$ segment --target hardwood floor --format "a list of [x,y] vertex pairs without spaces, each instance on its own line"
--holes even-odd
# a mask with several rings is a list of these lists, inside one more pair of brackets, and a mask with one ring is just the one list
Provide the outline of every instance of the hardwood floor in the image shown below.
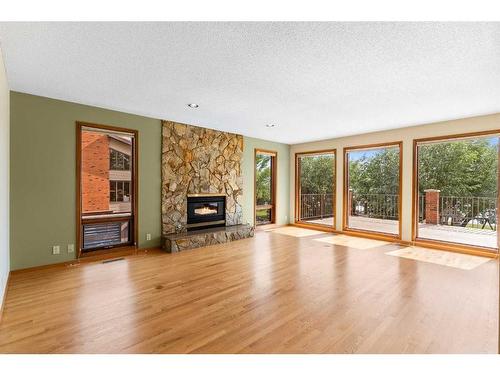
[[0,353],[17,353],[496,353],[498,333],[498,261],[492,260],[471,270],[466,270],[385,255],[403,246],[381,242],[359,246],[354,236],[352,246],[344,239],[341,245],[315,240],[333,235],[325,233],[299,237],[271,232],[258,232],[255,238],[173,254],[159,253],[140,255],[109,263],[91,263],[15,273],[11,275],[3,319],[0,325]]

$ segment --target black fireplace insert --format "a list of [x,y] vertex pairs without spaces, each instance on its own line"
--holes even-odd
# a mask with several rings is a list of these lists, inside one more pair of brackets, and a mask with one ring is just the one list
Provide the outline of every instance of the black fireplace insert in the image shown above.
[[198,194],[194,195],[188,195],[187,200],[187,231],[221,226],[225,226],[225,213],[226,197],[222,195],[207,195]]

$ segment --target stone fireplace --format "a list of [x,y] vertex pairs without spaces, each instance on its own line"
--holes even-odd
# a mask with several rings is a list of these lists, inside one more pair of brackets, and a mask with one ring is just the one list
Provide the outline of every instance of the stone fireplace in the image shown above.
[[[243,183],[241,172],[241,162],[243,150],[243,136],[169,121],[162,121],[162,235],[164,239],[176,233],[176,238],[187,232],[193,232],[203,227],[230,227],[242,224],[242,205]],[[199,203],[199,197],[211,197],[200,206],[193,203]],[[202,224],[211,214],[213,223],[206,225]],[[217,215],[214,211],[214,201],[218,201],[217,206]],[[235,228],[231,228],[231,233],[235,233]],[[194,204],[188,204],[188,200]],[[240,232],[236,227],[236,233]]]

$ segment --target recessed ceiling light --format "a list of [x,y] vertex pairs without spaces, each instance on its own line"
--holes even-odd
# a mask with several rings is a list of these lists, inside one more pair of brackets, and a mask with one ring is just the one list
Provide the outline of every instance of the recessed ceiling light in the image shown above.
[[271,128],[275,127],[275,124],[266,124],[266,127]]
[[194,103],[190,103],[189,105],[188,103],[188,107],[193,108],[198,108],[199,106],[199,105]]

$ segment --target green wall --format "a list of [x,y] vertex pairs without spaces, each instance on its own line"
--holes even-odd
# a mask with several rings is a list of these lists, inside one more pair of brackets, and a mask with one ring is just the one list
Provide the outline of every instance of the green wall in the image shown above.
[[[67,261],[75,258],[75,253],[67,253],[67,244],[76,244],[75,234],[76,176],[75,158],[76,120],[139,130],[139,247],[160,246],[161,221],[161,124],[159,120],[83,105],[15,92],[11,92],[10,98],[11,120],[10,147],[10,203],[10,254],[11,270]],[[244,137],[244,151],[242,163],[242,171],[244,183],[243,210],[244,222],[253,223],[254,159],[254,149],[259,148],[278,151],[278,163],[277,222],[284,225],[289,220],[289,146],[248,137]],[[52,245],[60,245],[61,255],[52,255]],[[146,233],[152,233],[152,241],[146,241]]]
[[[11,154],[10,182],[11,192],[11,231],[11,269],[18,269],[67,261],[75,258],[75,253],[67,253],[67,244],[76,244],[75,212],[76,170],[75,154],[76,130],[75,121],[84,121],[139,130],[139,247],[151,247],[160,245],[160,232],[161,147],[161,123],[157,120],[98,108],[14,92],[11,92],[11,136],[10,140]],[[61,255],[52,255],[52,245],[61,245]],[[152,241],[146,241],[146,233],[152,233]]]
[[289,224],[289,200],[290,192],[289,188],[290,180],[290,146],[285,144],[277,143],[249,137],[244,137],[244,147],[242,164],[243,184],[243,222],[246,223],[254,224],[254,217],[253,213],[254,205],[254,175],[255,171],[254,164],[254,151],[256,148],[277,152],[277,193],[276,200],[277,207],[276,224]]

